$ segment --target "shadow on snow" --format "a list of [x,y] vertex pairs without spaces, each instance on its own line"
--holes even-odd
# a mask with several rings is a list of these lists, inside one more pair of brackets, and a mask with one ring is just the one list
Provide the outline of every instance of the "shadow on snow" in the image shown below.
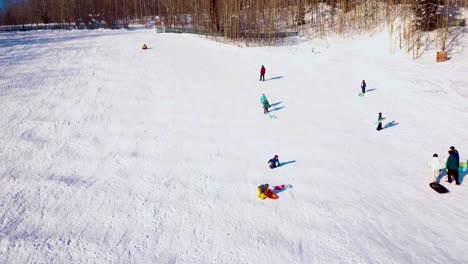
[[265,81],[274,80],[282,79],[284,76],[276,76],[274,77],[269,78]]

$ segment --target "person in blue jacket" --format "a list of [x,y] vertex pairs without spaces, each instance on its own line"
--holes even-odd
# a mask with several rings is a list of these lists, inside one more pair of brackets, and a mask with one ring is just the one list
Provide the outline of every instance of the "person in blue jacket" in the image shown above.
[[271,169],[273,169],[280,166],[280,163],[278,159],[278,155],[275,155],[274,158],[271,159],[267,162],[271,165],[269,165]]

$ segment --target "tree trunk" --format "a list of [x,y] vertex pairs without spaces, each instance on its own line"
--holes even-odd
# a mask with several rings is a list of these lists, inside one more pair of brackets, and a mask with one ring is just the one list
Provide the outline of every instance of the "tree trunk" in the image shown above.
[[219,17],[218,5],[218,1],[216,0],[211,0],[210,3],[210,12],[211,28],[212,32],[216,33],[220,32]]

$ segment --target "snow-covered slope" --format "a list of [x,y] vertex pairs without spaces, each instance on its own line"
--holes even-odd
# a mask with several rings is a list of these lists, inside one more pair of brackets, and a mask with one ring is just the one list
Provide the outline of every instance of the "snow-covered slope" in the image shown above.
[[[305,43],[288,47],[238,48],[189,35],[157,34],[152,31],[56,31],[0,34],[0,263],[389,263],[467,263],[468,217],[468,181],[459,186],[441,181],[451,192],[442,196],[429,188],[431,173],[428,163],[435,152],[446,162],[448,146],[457,146],[463,162],[468,159],[468,52],[467,37],[462,38],[462,51],[447,63],[413,61],[404,54],[389,54],[386,33],[363,39]],[[258,200],[255,188],[262,183],[291,184],[293,188],[280,192],[278,200]],[[263,92],[274,105],[276,120],[264,115],[259,102]],[[268,168],[267,161],[276,154],[287,164],[274,170]],[[386,118],[387,128],[377,133],[375,122],[380,111]],[[369,92],[362,98],[358,96],[361,79],[366,79]],[[258,82],[261,64],[267,67],[267,82]],[[145,51],[139,48],[144,42],[151,48]]]

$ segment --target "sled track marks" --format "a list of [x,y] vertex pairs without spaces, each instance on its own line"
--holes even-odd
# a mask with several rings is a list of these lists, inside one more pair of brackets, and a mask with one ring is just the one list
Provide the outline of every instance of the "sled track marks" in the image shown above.
[[24,191],[20,191],[11,196],[11,199],[8,199],[9,197],[0,197],[4,206],[0,207],[2,210],[2,214],[0,218],[0,239],[12,238],[16,239],[18,238],[17,234],[20,224],[24,221],[24,217],[26,210],[26,202],[25,195]]

